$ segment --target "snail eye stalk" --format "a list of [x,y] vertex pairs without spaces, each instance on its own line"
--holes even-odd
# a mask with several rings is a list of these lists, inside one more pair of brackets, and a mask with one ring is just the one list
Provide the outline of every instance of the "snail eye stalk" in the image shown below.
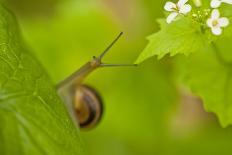
[[82,129],[91,129],[95,127],[101,119],[103,111],[103,107],[102,100],[98,92],[94,89],[84,84],[83,82],[87,76],[98,68],[101,67],[108,67],[131,66],[138,66],[135,64],[114,64],[102,63],[103,58],[120,38],[123,34],[123,32],[121,32],[105,50],[97,57],[93,57],[93,59],[88,62],[75,72],[57,85],[57,91],[59,95],[65,104],[66,107],[74,123]]
[[127,67],[125,66],[130,67],[137,66],[137,64],[114,64],[102,63],[102,61],[103,57],[107,54],[116,42],[122,37],[123,33],[122,31],[113,41],[102,53],[99,57],[94,57],[95,61],[97,58],[100,62],[100,67],[122,67],[124,66]]
[[120,39],[123,34],[123,32],[121,32],[110,45],[106,48],[98,58],[101,60],[102,60],[104,56],[108,53],[115,43]]
[[127,67],[125,66],[130,67],[134,67],[139,65],[135,64],[109,64],[103,63],[102,62],[101,67],[122,67],[124,66]]

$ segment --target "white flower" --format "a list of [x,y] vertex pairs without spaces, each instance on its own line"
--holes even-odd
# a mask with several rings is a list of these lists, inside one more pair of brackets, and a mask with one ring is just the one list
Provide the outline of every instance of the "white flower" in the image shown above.
[[166,2],[165,6],[164,7],[165,10],[169,12],[171,12],[171,13],[167,18],[167,23],[171,23],[179,14],[183,14],[185,15],[189,12],[191,11],[191,5],[187,4],[186,4],[188,0],[178,0],[180,1],[176,4],[172,2]]
[[221,3],[223,3],[232,4],[232,0],[211,0],[211,6],[212,8],[216,8],[220,7]]
[[222,32],[222,27],[225,27],[229,25],[229,21],[228,18],[224,17],[220,17],[220,13],[218,9],[214,9],[211,14],[211,17],[207,20],[207,24],[209,28],[210,27],[213,34],[218,35],[220,35]]
[[196,7],[201,7],[202,5],[202,4],[201,0],[195,0],[193,1]]

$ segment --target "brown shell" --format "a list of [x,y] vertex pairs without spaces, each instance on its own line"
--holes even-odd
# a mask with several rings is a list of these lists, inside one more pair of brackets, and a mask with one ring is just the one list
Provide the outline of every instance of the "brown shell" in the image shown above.
[[73,103],[75,111],[76,116],[79,122],[78,122],[81,129],[90,129],[96,126],[100,121],[102,117],[103,113],[103,103],[101,98],[97,91],[91,87],[86,85],[81,85],[77,87],[76,86],[76,91],[75,91]]

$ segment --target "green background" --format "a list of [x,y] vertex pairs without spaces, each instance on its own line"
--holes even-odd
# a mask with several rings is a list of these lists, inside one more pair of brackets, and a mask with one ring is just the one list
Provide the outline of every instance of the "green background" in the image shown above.
[[[152,155],[157,154],[162,155],[177,154],[175,155],[186,154],[229,154],[231,151],[230,147],[232,143],[232,132],[231,127],[224,128],[220,127],[218,121],[214,115],[204,111],[201,101],[192,95],[188,89],[183,86],[180,81],[179,70],[176,63],[168,57],[160,61],[155,58],[150,59],[144,63],[135,68],[103,68],[98,70],[87,79],[86,83],[92,85],[100,92],[103,97],[105,105],[105,112],[102,121],[97,128],[88,132],[81,132],[85,150],[87,155],[137,155],[141,154]],[[55,83],[59,82],[77,69],[83,64],[90,60],[92,56],[100,54],[105,48],[116,36],[121,31],[125,32],[123,38],[119,41],[105,58],[103,61],[113,63],[133,63],[147,44],[146,36],[150,35],[159,29],[156,19],[163,16],[163,6],[166,1],[156,0],[33,0],[7,0],[7,5],[15,13],[19,20],[23,35],[28,45],[35,53]]]

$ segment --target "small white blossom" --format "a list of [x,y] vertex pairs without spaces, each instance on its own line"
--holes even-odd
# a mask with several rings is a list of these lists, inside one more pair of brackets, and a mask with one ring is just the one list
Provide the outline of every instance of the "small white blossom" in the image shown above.
[[210,27],[213,34],[216,35],[221,35],[222,33],[222,27],[225,27],[229,25],[229,21],[228,18],[224,17],[220,17],[220,13],[218,9],[214,9],[211,14],[211,17],[207,20],[207,24],[209,28]]
[[201,7],[202,5],[202,1],[200,0],[195,0],[193,1],[196,7]]
[[221,3],[223,3],[232,4],[232,0],[211,0],[211,6],[212,8],[216,8],[220,7]]
[[187,0],[179,0],[177,4],[176,4],[172,2],[166,2],[165,6],[164,7],[165,10],[169,12],[171,12],[169,16],[167,18],[167,23],[171,23],[179,14],[183,14],[185,15],[189,12],[191,11],[191,5],[187,4],[185,4],[189,1]]

